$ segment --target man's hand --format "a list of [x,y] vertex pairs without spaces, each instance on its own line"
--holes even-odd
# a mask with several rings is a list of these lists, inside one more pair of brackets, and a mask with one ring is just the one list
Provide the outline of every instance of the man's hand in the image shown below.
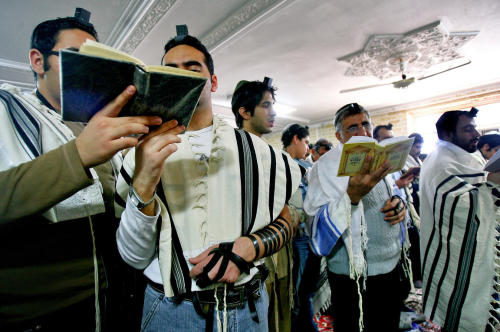
[[[166,158],[176,151],[178,147],[173,143],[180,143],[181,139],[177,135],[181,133],[185,130],[185,126],[177,126],[177,120],[172,120],[163,124],[157,129],[153,131],[149,134],[141,138],[141,141],[136,148],[135,155],[135,169],[133,179],[133,185],[137,193],[143,201],[148,201],[153,197],[156,186],[159,182]],[[148,215],[154,215],[154,204],[145,207],[142,212]]]
[[500,172],[490,172],[487,176],[487,181],[494,183],[498,185],[500,185]]
[[399,178],[395,182],[399,189],[400,188],[407,187],[415,178],[415,174],[412,172],[408,172],[404,174]]
[[[255,252],[251,240],[245,237],[239,237],[234,243],[232,252],[238,255],[246,261],[251,262],[253,257],[255,257]],[[212,249],[218,247],[218,244],[210,247],[196,257],[189,259],[190,263],[195,265],[190,272],[190,277],[195,279],[202,273],[203,269],[209,262],[212,258],[213,254],[209,254]],[[241,273],[237,266],[231,261],[229,261],[227,268],[223,276],[216,282],[222,282],[232,284],[237,280]],[[211,280],[217,275],[222,261],[222,256],[215,266],[209,271],[208,275]]]
[[349,196],[352,204],[358,204],[361,199],[381,180],[390,172],[391,168],[387,161],[382,164],[379,168],[372,173],[369,173],[369,169],[372,158],[371,156],[367,156],[364,162],[360,173],[350,177],[347,189],[347,193]]
[[76,138],[75,143],[83,165],[86,169],[107,161],[113,157],[120,150],[132,147],[138,144],[138,139],[130,135],[147,134],[149,131],[148,126],[161,125],[161,118],[156,116],[147,116],[117,117],[121,110],[134,94],[136,90],[134,86],[128,86],[124,91],[102,109],[93,116],[80,135]]
[[384,220],[388,222],[392,225],[399,223],[405,219],[406,215],[406,208],[404,204],[399,197],[395,196],[386,201],[381,211],[381,212],[385,214]]

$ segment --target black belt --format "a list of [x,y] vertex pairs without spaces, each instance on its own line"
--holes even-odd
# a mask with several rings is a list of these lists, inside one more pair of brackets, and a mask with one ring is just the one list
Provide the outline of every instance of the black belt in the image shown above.
[[[231,285],[208,290],[192,292],[180,295],[174,297],[174,303],[180,303],[185,300],[192,302],[195,309],[198,314],[206,319],[206,331],[211,332],[213,325],[213,315],[215,306],[218,301],[218,310],[242,308],[248,303],[252,319],[258,323],[259,319],[256,311],[255,300],[260,299],[260,286],[264,283],[268,273],[267,269],[262,265],[258,265],[259,271],[249,282],[242,285],[235,286]],[[160,293],[164,294],[163,289],[163,285],[154,282],[146,278],[151,288]],[[217,301],[215,298],[214,292],[216,292]],[[224,291],[226,295],[224,298]]]
[[[226,295],[224,300],[224,287],[218,287],[215,291],[215,289],[206,290],[193,292],[176,296],[174,298],[174,303],[179,303],[185,300],[192,302],[198,301],[202,305],[213,305],[217,304],[214,294],[216,291],[219,304],[218,309],[223,310],[224,306],[228,309],[243,308],[250,294],[255,299],[260,298],[260,285],[264,282],[265,278],[262,278],[261,274],[257,273],[250,281],[242,285],[234,286],[229,284],[226,288]],[[147,278],[147,282],[151,288],[160,293],[164,293],[162,284],[156,283]]]

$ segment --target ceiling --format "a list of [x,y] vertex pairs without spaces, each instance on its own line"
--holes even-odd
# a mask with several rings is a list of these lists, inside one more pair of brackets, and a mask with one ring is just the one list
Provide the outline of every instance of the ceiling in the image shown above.
[[[273,78],[273,84],[278,87],[277,102],[295,108],[293,112],[279,115],[278,128],[294,121],[312,124],[331,119],[338,108],[346,103],[357,102],[372,112],[384,112],[407,108],[435,100],[453,99],[476,93],[500,90],[500,0],[422,0],[418,1],[402,0],[338,0],[334,1],[306,0],[134,0],[41,1],[33,0],[13,1],[1,0],[0,25],[0,82],[7,81],[26,87],[32,86],[33,78],[28,66],[27,56],[31,31],[38,22],[60,16],[72,16],[76,7],[82,7],[92,12],[91,20],[98,32],[100,41],[129,52],[149,64],[159,64],[165,42],[175,35],[175,24],[187,24],[191,34],[200,38],[211,51],[220,88],[213,97],[216,111],[231,117],[231,110],[220,105],[228,105],[233,89],[239,80],[261,80],[266,76]],[[363,49],[372,34],[403,34],[438,20],[446,21],[450,32],[480,31],[477,35],[458,50],[464,58],[433,66],[418,75],[427,75],[470,60],[471,64],[416,83],[402,90],[388,86],[340,94],[340,90],[367,85],[391,82],[400,79],[398,75],[381,80],[374,76],[353,77],[344,75],[351,65],[338,59]]]

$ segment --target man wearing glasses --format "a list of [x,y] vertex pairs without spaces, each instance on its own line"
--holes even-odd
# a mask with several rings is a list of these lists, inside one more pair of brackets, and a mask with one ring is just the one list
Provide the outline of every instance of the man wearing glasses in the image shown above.
[[316,254],[327,256],[330,283],[332,290],[332,300],[335,331],[380,331],[379,323],[383,322],[385,331],[398,331],[400,301],[397,290],[400,278],[400,268],[399,263],[402,247],[400,222],[405,219],[406,210],[401,198],[392,194],[393,181],[391,176],[387,176],[391,169],[387,162],[373,172],[369,171],[369,157],[364,163],[362,173],[349,177],[336,177],[343,145],[353,136],[373,136],[369,113],[357,103],[344,105],[336,114],[334,121],[336,136],[341,143],[331,152],[323,156],[312,168],[309,179],[309,187],[304,204],[307,213],[315,216],[311,229],[311,247]]

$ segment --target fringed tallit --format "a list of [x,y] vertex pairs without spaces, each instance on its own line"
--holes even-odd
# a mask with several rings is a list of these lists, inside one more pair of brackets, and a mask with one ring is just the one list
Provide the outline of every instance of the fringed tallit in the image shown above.
[[475,162],[468,152],[451,143],[440,141],[437,148],[423,164],[421,178],[421,215],[422,219],[421,238],[421,249],[423,281],[423,305],[425,315],[440,325],[447,331],[484,331],[488,321],[495,322],[493,302],[499,302],[491,296],[498,291],[498,254],[497,250],[500,196],[497,186],[485,182],[485,173],[476,167]]

